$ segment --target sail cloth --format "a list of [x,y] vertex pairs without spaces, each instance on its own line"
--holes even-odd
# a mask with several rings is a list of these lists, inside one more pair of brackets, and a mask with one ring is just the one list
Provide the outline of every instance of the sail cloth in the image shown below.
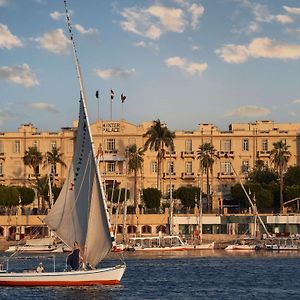
[[107,217],[104,192],[100,179],[100,175],[97,169],[96,161],[94,155],[91,133],[89,129],[89,123],[82,97],[80,103],[79,122],[78,126],[73,159],[66,179],[60,194],[53,207],[44,221],[55,233],[58,237],[70,247],[73,247],[74,242],[77,241],[83,249],[87,261],[91,266],[95,266],[99,262],[105,257],[111,248],[112,244]]

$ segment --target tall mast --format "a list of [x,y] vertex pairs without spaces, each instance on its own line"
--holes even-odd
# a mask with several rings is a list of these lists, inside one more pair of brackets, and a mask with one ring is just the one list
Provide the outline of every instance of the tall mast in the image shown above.
[[94,162],[96,166],[96,175],[100,185],[102,196],[103,194],[103,204],[105,209],[106,217],[111,238],[113,245],[115,245],[115,240],[110,221],[110,219],[105,198],[105,195],[99,169],[99,166],[94,145],[93,137],[91,131],[89,119],[88,117],[86,104],[87,102],[87,98],[83,82],[80,65],[78,57],[74,38],[72,30],[72,26],[69,12],[66,0],[64,0],[66,19],[69,32],[69,36],[72,44],[73,53],[76,67],[77,77],[79,82],[80,90],[80,95],[85,116],[86,116],[86,121],[89,134],[91,138],[92,147],[92,151]]

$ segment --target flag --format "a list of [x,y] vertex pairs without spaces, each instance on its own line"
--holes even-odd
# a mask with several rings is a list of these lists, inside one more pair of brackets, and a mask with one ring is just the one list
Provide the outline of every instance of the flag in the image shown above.
[[99,90],[97,90],[95,94],[96,98],[99,99]]
[[121,97],[121,101],[123,104],[126,99],[126,97],[125,94],[124,96],[122,92]]
[[103,153],[102,144],[99,144],[99,146],[97,152],[96,157],[98,160],[102,158],[103,160]]
[[114,98],[114,94],[115,95],[113,90],[111,90],[111,100],[115,99]]

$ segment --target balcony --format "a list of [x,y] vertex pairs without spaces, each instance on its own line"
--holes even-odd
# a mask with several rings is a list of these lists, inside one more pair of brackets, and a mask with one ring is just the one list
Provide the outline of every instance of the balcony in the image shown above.
[[107,154],[117,154],[118,152],[118,150],[116,149],[112,149],[108,150],[103,151]]
[[170,158],[171,155],[171,158],[175,158],[176,160],[176,154],[177,156],[176,151],[172,151],[171,153],[168,151],[167,150],[164,154],[164,157],[165,159]]
[[184,179],[193,180],[195,179],[195,175],[194,172],[187,172],[189,173],[185,172],[182,172],[181,174],[181,178]]
[[170,175],[172,179],[176,179],[176,172],[168,173],[170,172],[164,172],[163,175],[163,179],[170,179]]
[[217,177],[220,179],[230,179],[235,178],[235,176],[233,172],[225,172],[227,173],[223,172],[219,172]]
[[234,151],[218,151],[217,154],[218,157],[221,158],[234,158]]
[[184,158],[191,158],[195,159],[195,152],[193,151],[182,151],[181,153],[181,157]]
[[257,157],[264,157],[269,158],[270,156],[270,151],[269,151],[263,150],[265,151],[257,151]]

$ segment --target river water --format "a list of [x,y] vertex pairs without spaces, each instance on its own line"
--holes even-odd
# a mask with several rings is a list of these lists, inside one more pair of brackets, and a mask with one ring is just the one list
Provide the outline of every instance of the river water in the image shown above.
[[[20,287],[16,288],[6,287],[0,287],[0,299],[112,299],[248,299],[300,299],[300,252],[267,252],[263,251],[251,252],[227,252],[223,250],[215,250],[213,251],[196,251],[147,254],[140,254],[136,252],[127,252],[123,256],[127,265],[127,269],[120,285],[114,286],[66,287]],[[48,271],[53,268],[53,259],[44,255],[32,258],[27,255],[23,255],[11,261],[9,266],[11,271],[21,270],[25,268],[33,268],[42,260]],[[113,254],[103,262],[103,266],[110,266],[120,263],[117,254]],[[66,256],[61,254],[56,256],[56,268],[63,270]]]

